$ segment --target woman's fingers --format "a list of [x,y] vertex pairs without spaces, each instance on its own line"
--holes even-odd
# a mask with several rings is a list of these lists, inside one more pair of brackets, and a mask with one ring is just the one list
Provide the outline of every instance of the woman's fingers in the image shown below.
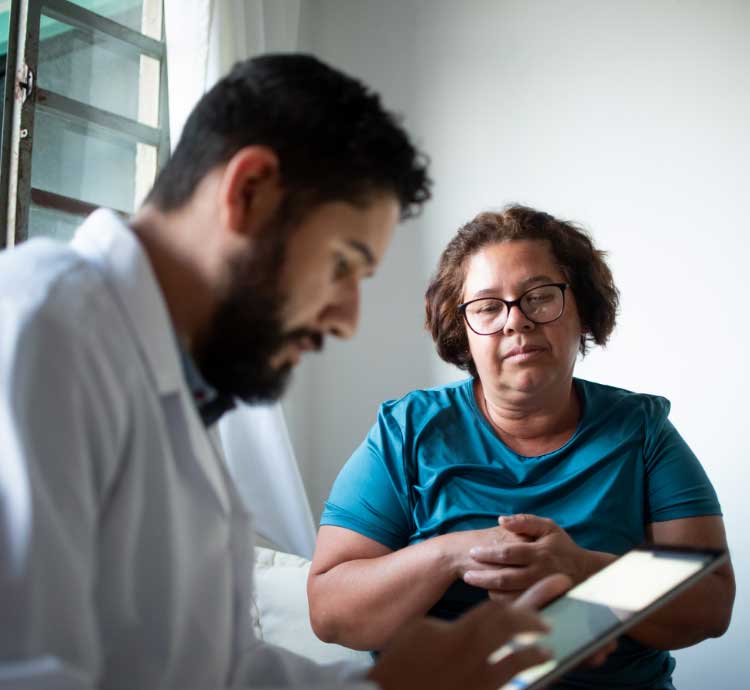
[[522,534],[532,538],[538,538],[560,529],[556,523],[549,519],[529,514],[513,514],[515,515],[501,516],[498,520],[500,526],[508,530],[517,534]]
[[489,590],[495,590],[507,592],[516,592],[526,590],[540,580],[544,573],[539,572],[537,568],[531,567],[505,567],[496,569],[479,569],[469,570],[464,573],[463,579],[467,584]]
[[[510,591],[520,591],[531,585],[530,578],[519,577],[516,573],[508,574],[509,568],[504,568],[500,570],[471,570],[464,573],[463,578],[464,582],[472,586],[490,590],[501,591],[505,592]],[[528,584],[525,583],[526,578],[529,580]],[[512,579],[514,583],[513,586],[510,585]]]
[[573,582],[571,578],[562,574],[554,574],[544,578],[525,591],[517,600],[516,605],[529,607],[539,609],[546,605],[566,592],[572,586]]
[[470,549],[469,554],[476,561],[487,564],[494,564],[508,566],[523,566],[528,565],[535,560],[535,546],[533,543],[520,542],[489,546],[477,546]]

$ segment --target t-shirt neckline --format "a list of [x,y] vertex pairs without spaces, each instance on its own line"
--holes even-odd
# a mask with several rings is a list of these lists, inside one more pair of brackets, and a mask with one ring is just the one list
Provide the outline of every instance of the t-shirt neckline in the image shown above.
[[572,381],[579,398],[580,414],[576,427],[573,433],[562,446],[547,453],[536,456],[526,456],[515,451],[502,441],[482,412],[478,404],[473,391],[474,378],[467,379],[464,388],[464,392],[477,419],[482,428],[505,452],[522,461],[528,461],[539,460],[560,453],[573,443],[580,433],[586,414],[586,397],[584,381],[573,376]]

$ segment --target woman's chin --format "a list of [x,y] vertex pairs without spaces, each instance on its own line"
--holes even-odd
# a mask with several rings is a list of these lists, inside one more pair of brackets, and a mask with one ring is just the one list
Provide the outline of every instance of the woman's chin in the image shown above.
[[548,378],[544,376],[539,372],[524,371],[516,374],[515,376],[509,377],[508,388],[525,395],[532,395],[546,388],[549,383]]

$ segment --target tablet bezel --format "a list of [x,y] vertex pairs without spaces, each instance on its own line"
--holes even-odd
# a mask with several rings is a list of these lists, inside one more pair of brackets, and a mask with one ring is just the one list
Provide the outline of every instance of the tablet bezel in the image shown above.
[[[598,572],[600,573],[625,555],[637,551],[645,551],[651,553],[663,553],[677,555],[702,555],[712,559],[697,571],[668,591],[642,610],[634,614],[628,619],[614,624],[612,628],[587,644],[579,648],[547,673],[526,686],[519,686],[519,690],[540,690],[553,682],[591,656],[609,642],[615,639],[640,622],[720,566],[728,562],[729,556],[727,549],[720,549],[658,544],[642,544],[620,555],[616,560]],[[546,605],[547,606],[568,595],[564,593]],[[539,613],[544,615],[544,607]]]

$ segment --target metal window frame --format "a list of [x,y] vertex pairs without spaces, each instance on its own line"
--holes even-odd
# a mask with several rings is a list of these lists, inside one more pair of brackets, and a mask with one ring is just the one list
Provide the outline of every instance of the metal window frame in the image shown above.
[[[155,147],[157,151],[157,165],[160,169],[169,157],[168,104],[166,50],[164,39],[164,14],[162,9],[162,42],[66,0],[15,0],[11,5],[4,103],[2,150],[0,154],[0,171],[7,182],[6,189],[0,190],[0,219],[6,219],[6,237],[0,237],[0,248],[12,246],[27,239],[29,210],[32,202],[37,206],[84,217],[96,207],[82,200],[31,187],[31,173],[35,113],[37,108],[73,123],[84,124],[110,136]],[[102,34],[118,40],[127,50],[159,60],[160,68],[158,127],[151,127],[135,120],[90,105],[35,85],[24,95],[23,85],[29,71],[36,78],[38,63],[41,15],[55,19],[73,27]],[[122,215],[128,215],[123,211],[116,209]]]
[[5,79],[3,99],[3,114],[0,156],[0,178],[5,184],[0,191],[0,220],[1,226],[4,230],[0,236],[0,249],[9,243],[8,237],[11,233],[7,228],[9,205],[11,190],[10,180],[14,105],[15,97],[15,79],[17,55],[19,48],[18,44],[20,35],[21,2],[11,2],[9,21],[9,31],[6,58]]

